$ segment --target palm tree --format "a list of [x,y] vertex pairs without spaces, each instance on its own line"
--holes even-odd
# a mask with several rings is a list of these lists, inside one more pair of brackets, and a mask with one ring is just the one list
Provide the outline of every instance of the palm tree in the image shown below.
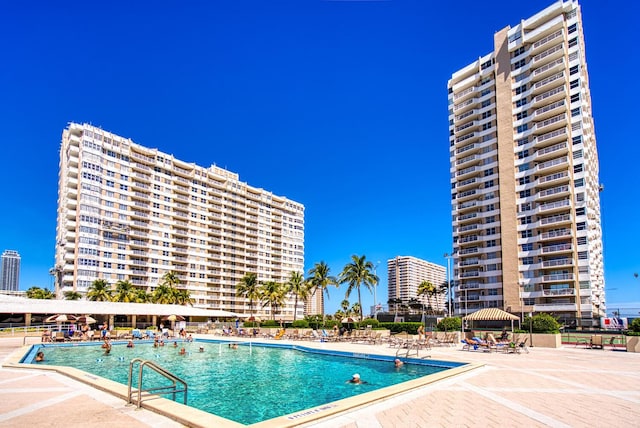
[[297,315],[297,310],[298,298],[305,302],[309,293],[309,288],[306,282],[302,273],[295,271],[291,271],[289,280],[286,285],[287,287],[287,292],[294,294],[295,298],[294,307],[294,316],[293,320],[296,321]]
[[378,283],[379,279],[373,272],[375,268],[374,264],[370,261],[366,261],[366,256],[362,256],[352,255],[352,262],[346,265],[340,275],[338,280],[340,284],[347,283],[348,287],[345,294],[345,298],[348,299],[351,293],[357,289],[360,320],[363,320],[360,286],[364,285],[371,293],[374,286]]
[[263,303],[263,307],[269,305],[271,309],[272,318],[275,322],[275,315],[277,308],[283,305],[285,298],[286,290],[281,284],[274,281],[268,281],[262,285],[260,295]]
[[87,294],[87,298],[92,301],[112,301],[112,291],[110,286],[106,280],[102,279],[95,279],[89,288]]
[[136,288],[135,291],[135,298],[134,302],[137,303],[146,303],[151,301],[151,295],[149,295],[145,289],[141,288]]
[[[307,280],[310,284],[312,297],[318,290],[322,293],[326,293],[327,300],[329,300],[329,295],[328,286],[331,285],[338,287],[338,283],[335,277],[331,276],[329,266],[323,261],[315,264],[308,272],[309,276]],[[323,306],[322,316],[323,324],[325,323],[324,305]]]
[[258,282],[256,273],[246,273],[236,287],[236,294],[243,297],[247,298],[249,301],[250,314],[253,315],[253,307],[254,301],[259,300],[260,296]]
[[115,284],[116,288],[115,292],[112,297],[113,301],[118,302],[124,302],[126,303],[131,302],[135,302],[137,298],[137,294],[136,289],[132,283],[127,280],[120,280]]
[[433,297],[437,295],[438,289],[430,281],[424,280],[419,284],[417,291],[417,295],[422,296],[427,296],[428,307],[431,309],[432,315],[435,313],[433,309]]
[[176,288],[177,285],[180,285],[180,280],[178,276],[175,272],[171,271],[167,271],[163,276],[162,279],[161,284]]
[[193,306],[193,303],[195,303],[195,299],[194,299],[190,296],[190,292],[189,290],[185,288],[186,289],[176,289],[174,293],[175,297],[175,303],[182,305],[188,305]]
[[35,286],[34,287],[30,287],[26,292],[27,297],[33,299],[52,299],[54,298],[54,294],[49,290],[45,288],[45,289]]
[[79,300],[82,298],[82,294],[76,291],[66,291],[65,290],[64,295],[65,300]]
[[174,304],[176,300],[176,294],[175,296],[177,290],[173,287],[163,282],[156,287],[152,294],[152,302],[160,304]]
[[349,300],[346,300],[346,299],[341,302],[340,306],[346,317],[350,315],[350,304]]

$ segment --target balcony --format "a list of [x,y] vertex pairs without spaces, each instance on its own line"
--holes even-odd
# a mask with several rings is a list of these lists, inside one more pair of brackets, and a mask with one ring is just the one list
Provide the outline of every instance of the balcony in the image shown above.
[[565,170],[569,167],[568,161],[568,157],[563,156],[558,158],[557,158],[537,164],[535,170],[536,172],[543,173],[548,173],[552,171],[565,169]]
[[555,82],[555,86],[560,83],[564,83],[564,72],[560,70],[560,72],[553,74],[550,76],[537,82],[530,87],[529,93],[531,96],[535,96],[549,89],[551,84]]
[[[574,280],[574,275],[570,273],[566,273],[562,274],[557,274],[545,275],[541,278],[545,282],[557,282],[570,281]],[[553,289],[545,290],[545,295],[552,295],[556,296],[563,295],[574,295],[576,290],[567,288],[565,289]],[[571,293],[566,293],[571,290]]]
[[462,201],[466,199],[468,199],[477,195],[478,191],[479,190],[473,189],[472,190],[468,190],[463,192],[459,192],[457,195],[457,199],[460,201]]
[[557,115],[543,121],[537,122],[533,125],[532,130],[537,133],[538,132],[548,132],[561,126],[566,126],[567,122],[567,115],[564,113]]
[[472,212],[470,213],[462,214],[458,216],[458,221],[462,222],[465,221],[469,220],[474,219],[478,216],[478,213],[476,212]]
[[466,100],[454,105],[454,112],[458,113],[459,114],[466,111],[466,110],[471,108],[473,106],[478,103],[478,99],[476,98],[472,98],[467,100]]
[[456,167],[460,167],[466,164],[473,162],[477,163],[480,159],[480,155],[478,155],[472,154],[472,155],[462,158],[456,161]]
[[577,304],[573,303],[561,303],[557,304],[549,303],[544,304],[536,304],[532,307],[534,312],[577,312]]
[[463,211],[461,210],[465,210],[476,207],[478,204],[479,203],[475,200],[470,200],[472,201],[469,201],[458,204],[458,210]]
[[533,141],[533,147],[542,147],[551,144],[559,142],[563,140],[566,140],[567,136],[567,131],[566,127],[548,133],[536,136]]
[[475,86],[471,86],[455,94],[454,95],[454,101],[459,102],[475,92],[476,88]]
[[564,84],[561,85],[540,94],[534,97],[531,102],[531,107],[538,107],[541,103],[549,104],[564,98],[566,95],[565,88],[566,88]]
[[569,185],[563,185],[565,186],[560,186],[549,189],[543,190],[538,193],[538,200],[542,200],[548,198],[562,196],[568,196],[569,190]]
[[559,58],[555,60],[540,67],[536,69],[531,73],[531,77],[532,81],[538,81],[558,72],[564,68],[564,58]]
[[458,233],[464,233],[477,230],[479,226],[477,223],[472,223],[474,224],[469,224],[464,226],[460,226],[458,229]]
[[461,249],[459,252],[460,255],[473,254],[478,253],[479,249],[478,247],[471,247],[469,248]]
[[567,209],[571,207],[571,199],[564,199],[557,201],[551,202],[540,205],[537,207],[536,212],[540,214],[542,213],[546,213],[559,210],[562,211]]
[[532,62],[534,65],[538,65],[544,61],[548,61],[556,59],[562,57],[564,53],[564,43],[560,43],[538,54],[533,57]]
[[476,166],[473,166],[466,168],[456,171],[456,176],[459,178],[480,172],[480,168]]
[[461,181],[457,183],[456,188],[460,191],[467,187],[478,183],[478,179],[475,177],[471,177],[473,178],[466,179]]
[[568,266],[572,266],[574,261],[570,258],[562,258],[564,259],[546,260],[542,262],[542,267],[545,268],[554,268]]
[[455,143],[456,141],[456,144],[466,141],[472,138],[476,135],[474,132],[473,132],[466,134],[456,138]]
[[547,254],[565,252],[571,252],[572,250],[572,245],[570,244],[556,244],[558,245],[544,246],[542,248],[542,252],[543,254]]
[[536,151],[534,156],[534,160],[538,161],[542,161],[559,155],[568,153],[568,145],[566,141],[564,141],[557,144],[550,146],[545,147]]
[[535,54],[538,52],[543,50],[550,42],[562,37],[563,35],[563,30],[561,29],[537,41],[531,46],[530,50],[530,54]]
[[462,121],[463,119],[472,117],[473,116],[477,116],[479,113],[479,111],[475,109],[473,109],[460,114],[455,116],[455,121],[458,122]]
[[569,223],[573,222],[570,214],[560,214],[562,215],[557,215],[541,218],[539,222],[540,226],[556,225]]
[[569,181],[569,175],[568,171],[563,171],[549,175],[543,176],[538,178],[537,183],[538,185],[542,185],[557,184],[564,183]]

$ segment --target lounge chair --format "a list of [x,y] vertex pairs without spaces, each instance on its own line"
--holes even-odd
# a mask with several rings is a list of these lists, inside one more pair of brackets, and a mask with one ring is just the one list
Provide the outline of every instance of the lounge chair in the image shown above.
[[142,339],[142,334],[140,330],[139,329],[136,329],[132,330],[132,338],[135,339]]
[[274,337],[274,339],[278,340],[282,339],[285,333],[285,329],[280,329],[276,334]]
[[591,349],[595,348],[604,349],[603,339],[603,335],[592,335],[591,338],[590,343],[590,347]]

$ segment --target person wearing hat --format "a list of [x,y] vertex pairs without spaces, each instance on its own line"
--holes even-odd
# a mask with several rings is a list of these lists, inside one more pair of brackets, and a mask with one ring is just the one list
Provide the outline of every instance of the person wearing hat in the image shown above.
[[403,362],[399,359],[396,358],[394,361],[395,367],[397,368],[402,366],[403,364]]
[[361,379],[359,374],[357,373],[355,374],[353,374],[352,377],[348,382],[350,383],[359,384],[363,383]]

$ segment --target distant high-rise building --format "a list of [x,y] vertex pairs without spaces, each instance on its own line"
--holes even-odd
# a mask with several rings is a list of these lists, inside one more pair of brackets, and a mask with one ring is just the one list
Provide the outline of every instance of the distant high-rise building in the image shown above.
[[[444,291],[443,285],[447,282],[446,273],[446,267],[411,256],[398,256],[387,261],[388,277],[388,288],[389,306],[390,310],[400,304],[406,304],[412,299],[416,299],[435,310],[442,311],[446,308],[447,296],[439,291]],[[419,285],[424,281],[430,282],[438,292],[437,294],[429,294],[417,296]],[[398,303],[393,303],[394,299],[399,299]]]
[[[71,123],[63,132],[60,155],[56,264],[52,271],[56,278],[56,292],[59,299],[64,291],[77,291],[84,294],[96,279],[103,279],[111,284],[125,280],[142,289],[152,292],[167,272],[174,272],[180,281],[180,288],[188,290],[197,307],[220,309],[271,318],[271,305],[254,305],[250,312],[249,300],[236,294],[236,287],[246,273],[255,273],[259,283],[269,282],[286,283],[292,271],[304,273],[304,205],[240,181],[237,174],[215,166],[203,167],[177,159],[173,155],[139,145],[128,139],[86,124]],[[294,305],[292,297],[275,314],[276,319],[293,320]],[[298,302],[297,319],[303,318],[303,302]]]
[[1,270],[0,276],[1,280],[0,289],[10,291],[19,291],[20,264],[21,258],[17,251],[9,250],[5,250],[2,255]]
[[485,308],[499,308],[518,315],[547,312],[568,325],[596,326],[606,310],[604,280],[600,200],[599,168],[580,7],[575,0],[557,2],[512,28],[507,27],[494,34],[494,50],[453,74],[448,83],[451,187],[454,254],[455,314],[463,315]]

